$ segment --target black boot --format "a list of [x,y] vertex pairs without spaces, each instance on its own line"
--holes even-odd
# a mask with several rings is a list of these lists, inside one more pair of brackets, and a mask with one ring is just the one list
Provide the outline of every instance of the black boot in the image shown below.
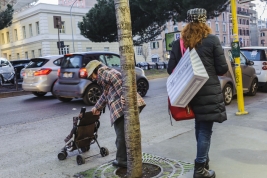
[[205,164],[207,163],[203,162],[205,163],[197,163],[195,160],[195,166],[193,178],[215,178],[215,172],[213,170],[209,170],[205,169]]
[[205,163],[205,169],[208,170],[209,170],[209,160],[210,162],[209,158],[210,157],[208,157]]

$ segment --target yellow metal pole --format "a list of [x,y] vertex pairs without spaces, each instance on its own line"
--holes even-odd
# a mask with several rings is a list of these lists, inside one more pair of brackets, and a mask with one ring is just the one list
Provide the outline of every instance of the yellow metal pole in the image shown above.
[[233,29],[233,41],[231,46],[232,48],[232,54],[235,61],[235,78],[236,82],[237,98],[238,108],[238,112],[236,112],[236,115],[242,115],[249,114],[247,113],[249,112],[245,111],[244,104],[243,90],[242,79],[242,73],[240,65],[240,50],[238,32],[237,13],[236,4],[236,0],[231,0],[232,17]]

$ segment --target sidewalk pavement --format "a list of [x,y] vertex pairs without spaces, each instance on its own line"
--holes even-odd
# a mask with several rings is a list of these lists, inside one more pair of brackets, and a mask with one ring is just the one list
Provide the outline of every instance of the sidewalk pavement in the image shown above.
[[[235,115],[237,109],[227,109],[228,120],[221,124],[218,123],[214,124],[213,133],[211,140],[211,146],[209,154],[210,158],[210,168],[216,172],[216,178],[267,178],[267,102],[267,98],[260,100],[245,106],[246,110],[250,113],[248,115],[238,116]],[[143,152],[154,154],[163,157],[193,163],[196,155],[196,144],[194,132],[194,129],[177,136],[155,144],[143,147]],[[187,178],[193,178],[193,171],[192,171],[180,177]]]

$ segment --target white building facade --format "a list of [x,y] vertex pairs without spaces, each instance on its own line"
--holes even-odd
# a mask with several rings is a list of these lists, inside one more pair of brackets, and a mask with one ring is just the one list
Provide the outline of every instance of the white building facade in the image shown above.
[[[72,9],[72,26],[71,24],[70,7],[64,6],[41,3],[30,7],[29,8],[14,14],[13,21],[11,26],[0,31],[0,57],[4,57],[10,60],[24,59],[50,55],[71,53],[74,52],[95,51],[110,51],[119,53],[119,46],[117,42],[111,43],[107,42],[103,43],[98,43],[92,42],[88,39],[80,35],[80,30],[78,27],[78,22],[82,21],[83,16],[88,12],[88,8],[74,7]],[[54,16],[61,16],[62,29],[54,28]],[[143,56],[138,54],[138,47],[135,48],[136,54],[136,61],[144,61]],[[57,41],[64,41],[64,47],[60,51],[57,46]],[[73,39],[72,36],[72,29],[73,31]]]

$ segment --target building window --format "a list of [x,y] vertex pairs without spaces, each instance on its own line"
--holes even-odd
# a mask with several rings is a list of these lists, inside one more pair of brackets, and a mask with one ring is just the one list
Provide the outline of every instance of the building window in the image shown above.
[[18,41],[18,36],[17,29],[14,29],[14,41]]
[[226,24],[223,24],[223,31],[226,32]]
[[225,20],[225,13],[222,14],[223,19],[223,23]]
[[216,32],[219,32],[219,25],[220,24],[216,23]]
[[39,57],[43,56],[42,55],[42,50],[40,49],[38,49]]
[[109,51],[109,47],[104,47],[104,51]]
[[92,51],[92,47],[86,47],[86,51]]
[[4,33],[2,33],[1,38],[2,44],[5,44]]
[[223,40],[224,46],[226,43],[226,37],[224,35]]
[[137,55],[142,55],[142,46],[138,46],[136,47]]
[[28,59],[28,52],[25,52],[25,58]]
[[158,49],[159,47],[159,42],[152,42],[150,43],[151,49]]
[[242,19],[239,19],[239,24],[242,24]]
[[33,49],[31,52],[32,54],[32,58],[35,58],[35,54]]
[[20,55],[21,54],[17,53],[17,59],[20,59]]
[[178,31],[178,27],[176,25],[174,28],[174,32],[177,32]]
[[26,39],[26,29],[24,25],[22,28],[23,34],[23,38]]
[[40,34],[39,26],[39,22],[36,22],[36,33],[37,35]]
[[61,50],[61,54],[68,54],[69,52],[69,45],[65,45],[64,47],[59,50]]
[[9,60],[11,60],[11,53],[9,56]]
[[241,29],[239,29],[239,35],[243,35],[243,30]]
[[9,32],[6,32],[7,38],[7,43],[11,43],[10,42]]
[[248,19],[246,24],[249,25],[249,21]]
[[29,24],[29,36],[32,37],[33,35],[32,28],[32,24]]
[[60,34],[61,33],[65,33],[65,21],[61,21],[61,29],[59,29]]

